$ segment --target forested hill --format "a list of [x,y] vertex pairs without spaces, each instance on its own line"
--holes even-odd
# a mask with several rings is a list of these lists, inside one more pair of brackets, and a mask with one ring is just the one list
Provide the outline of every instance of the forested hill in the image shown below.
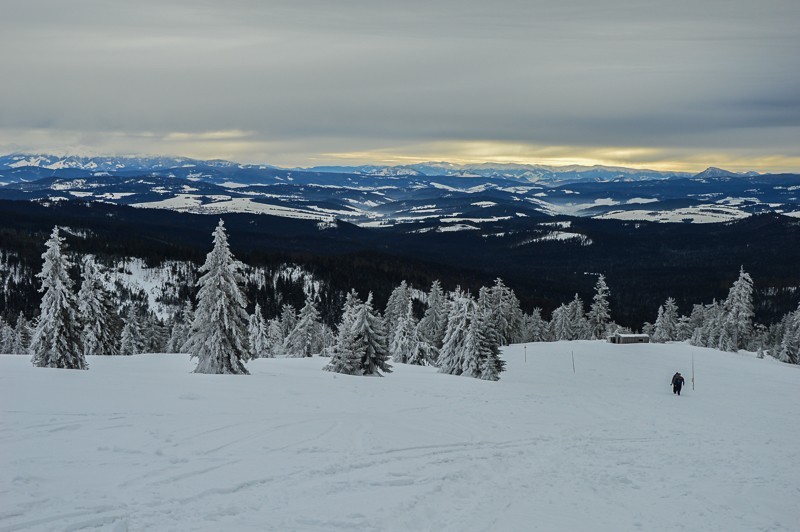
[[[768,323],[797,308],[800,282],[800,223],[795,219],[773,214],[757,215],[740,221],[721,224],[663,224],[543,215],[481,224],[479,229],[449,232],[423,222],[379,228],[360,227],[339,221],[334,223],[260,215],[223,214],[234,253],[244,262],[255,265],[299,264],[342,294],[352,287],[374,292],[379,306],[384,304],[393,287],[403,280],[423,290],[437,277],[448,290],[458,285],[473,291],[500,276],[515,290],[525,310],[540,306],[546,315],[578,293],[584,300],[590,300],[598,273],[607,276],[613,317],[618,323],[635,328],[655,319],[656,310],[668,296],[675,298],[682,313],[690,311],[692,304],[723,299],[742,266],[752,275],[755,285],[756,320]],[[167,259],[200,262],[206,253],[218,217],[98,203],[56,202],[49,204],[0,201],[0,250],[10,254],[6,262],[24,264],[31,273],[39,270],[44,241],[54,225],[66,227],[69,251],[111,257],[141,257],[152,265]],[[39,302],[34,281],[18,280],[7,286],[0,313],[13,317],[21,309],[32,315]]]

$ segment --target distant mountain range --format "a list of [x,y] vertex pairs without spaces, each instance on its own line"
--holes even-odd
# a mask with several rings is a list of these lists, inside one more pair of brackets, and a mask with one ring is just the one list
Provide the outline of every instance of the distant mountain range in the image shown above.
[[[0,157],[0,229],[4,235],[0,254],[11,252],[24,255],[28,270],[38,269],[42,242],[54,224],[63,227],[77,250],[150,259],[201,260],[218,216],[224,215],[234,245],[243,257],[285,261],[287,254],[347,290],[354,277],[370,279],[369,289],[387,296],[386,288],[404,278],[426,287],[434,277],[453,286],[489,282],[499,275],[513,284],[527,304],[551,310],[576,294],[591,297],[597,271],[605,273],[619,297],[615,308],[621,324],[641,324],[666,297],[675,296],[688,312],[690,303],[724,297],[730,282],[719,283],[723,271],[734,277],[742,265],[759,279],[758,311],[774,317],[796,308],[798,237],[800,226],[800,174],[741,174],[713,168],[695,175],[600,167],[557,168],[505,165],[460,166],[443,163],[397,167],[366,166],[293,169],[181,158],[95,158],[18,154]],[[30,282],[21,301],[36,301],[37,286]]]
[[188,158],[150,157],[92,157],[13,154],[0,157],[0,198],[45,202],[71,200],[96,201],[141,207],[213,214],[232,212],[260,213],[328,222],[338,219],[365,226],[409,224],[409,231],[425,230],[450,231],[479,229],[484,223],[542,215],[568,215],[666,222],[723,222],[769,211],[800,217],[800,174],[761,175],[755,172],[737,173],[711,167],[698,174],[599,166],[556,167],[539,165],[429,163],[399,166],[331,166],[289,169],[265,165],[247,165],[221,160],[202,161]]

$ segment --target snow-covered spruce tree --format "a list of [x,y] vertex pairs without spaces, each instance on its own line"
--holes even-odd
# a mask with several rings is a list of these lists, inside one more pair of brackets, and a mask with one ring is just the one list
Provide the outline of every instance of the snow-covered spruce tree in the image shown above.
[[586,319],[583,302],[576,292],[576,294],[572,302],[568,305],[570,321],[573,329],[573,335],[572,340],[586,340],[591,339],[591,332],[588,320]]
[[154,353],[162,353],[166,351],[167,343],[169,339],[170,333],[167,327],[161,319],[153,312],[149,308],[145,308],[141,317],[143,326],[142,331],[145,344],[145,352]]
[[501,279],[497,278],[494,286],[486,290],[482,288],[479,294],[479,303],[481,307],[492,308],[488,318],[491,327],[495,330],[502,345],[507,345],[518,341],[522,333],[522,313],[519,302],[513,290],[506,286]]
[[443,345],[440,351],[438,363],[441,373],[460,375],[463,371],[465,359],[465,347],[470,323],[476,304],[472,297],[457,288],[455,292],[451,294],[450,307],[448,315],[448,322]]
[[58,227],[55,227],[46,245],[46,250],[43,256],[43,269],[37,276],[43,282],[40,290],[43,294],[40,306],[40,314],[31,344],[32,362],[34,366],[67,369],[88,369],[81,340],[81,325],[79,319],[78,307],[72,281],[68,274],[70,263],[62,251],[63,240],[59,235]]
[[313,301],[313,297],[310,293],[306,299],[304,307],[301,310],[294,328],[290,332],[286,338],[284,345],[284,351],[288,357],[309,357],[320,352],[322,347],[321,343],[321,327],[320,316]]
[[31,333],[30,324],[22,312],[20,312],[17,318],[16,325],[14,329],[14,339],[10,351],[15,354],[27,354],[31,340]]
[[405,363],[412,365],[435,365],[438,359],[439,353],[438,349],[429,343],[427,338],[420,332],[419,323],[413,332],[410,344],[411,348]]
[[399,316],[396,327],[391,337],[389,347],[389,351],[393,362],[400,363],[407,363],[412,351],[415,338],[415,333],[417,329],[417,324],[413,314],[412,303],[410,298],[407,303],[406,312]]
[[351,327],[355,337],[355,350],[360,356],[360,375],[375,375],[380,376],[380,370],[388,374],[392,371],[389,359],[388,339],[382,318],[374,311],[372,303],[372,293],[370,292],[366,300],[354,314]]
[[400,317],[405,315],[408,304],[411,300],[409,288],[405,280],[393,290],[388,299],[384,314],[384,323],[389,334],[393,334],[397,327]]
[[276,317],[267,321],[267,346],[269,354],[268,357],[283,356],[283,344],[285,339],[283,335],[280,317]]
[[104,287],[98,270],[92,258],[88,256],[83,263],[83,282],[78,293],[79,311],[83,327],[83,343],[85,355],[119,355],[119,318],[110,293]]
[[589,325],[593,339],[606,339],[608,325],[610,324],[610,305],[608,299],[610,292],[605,280],[605,276],[601,274],[595,286],[595,292],[588,316]]
[[761,359],[765,358],[765,351],[767,347],[768,338],[767,327],[762,324],[758,324],[754,326],[753,338],[752,342],[757,354],[757,358]]
[[321,326],[321,332],[320,336],[322,349],[321,348],[320,356],[329,357],[332,355],[332,350],[336,342],[336,338],[334,332],[330,327],[323,323]]
[[652,338],[654,342],[663,343],[676,340],[678,337],[678,309],[674,298],[668,298],[664,305],[660,306],[658,310],[657,318],[654,324],[654,332]]
[[254,313],[249,317],[248,330],[249,343],[251,351],[251,358],[263,358],[270,357],[269,346],[269,339],[267,333],[267,324],[261,309],[260,304],[256,303]]
[[781,340],[771,352],[774,352],[774,356],[783,362],[794,364],[800,364],[800,306],[795,312],[787,314],[782,321],[783,328]]
[[572,334],[572,329],[570,321],[569,310],[566,304],[562,304],[553,311],[549,325],[549,335],[551,340],[558,341],[571,339]]
[[355,290],[351,289],[346,298],[340,322],[338,326],[336,342],[333,348],[330,362],[323,369],[325,370],[350,375],[361,375],[361,355],[357,350],[355,330],[353,326],[356,313],[362,304]]
[[13,348],[15,336],[15,330],[0,316],[0,353],[5,354],[13,354]]
[[187,301],[183,308],[178,311],[172,320],[172,325],[170,335],[166,347],[166,353],[179,353],[188,339],[191,325],[194,319],[194,309],[191,301]]
[[658,308],[656,320],[653,326],[653,333],[651,339],[651,341],[658,343],[663,343],[669,340],[668,339],[665,333],[663,324],[664,318],[664,306],[660,305]]
[[492,322],[491,315],[495,308],[485,296],[483,287],[479,296],[477,305],[473,305],[470,311],[469,323],[464,343],[461,370],[461,375],[488,380],[499,380],[499,374],[504,368],[504,364],[499,356],[500,336]]
[[127,309],[121,334],[121,341],[119,354],[128,356],[136,354],[140,354],[148,351],[148,344],[144,332],[144,324],[142,314],[142,310],[132,303]]
[[690,317],[686,316],[679,316],[678,323],[676,331],[676,341],[685,341],[691,338],[693,330],[691,326]]
[[280,320],[282,344],[297,324],[297,312],[293,305],[289,304],[284,304],[281,311]]
[[693,320],[700,323],[693,332],[690,340],[691,344],[701,347],[707,347],[718,348],[720,339],[722,335],[722,330],[724,319],[724,310],[722,305],[715,300],[710,304],[695,308],[693,312]]
[[198,281],[199,288],[197,305],[188,340],[182,350],[198,360],[195,373],[218,374],[249,374],[244,364],[250,354],[247,342],[247,324],[248,318],[245,308],[245,299],[240,286],[244,282],[241,272],[242,264],[234,258],[230,250],[223,222],[221,219],[213,234],[214,246],[200,270],[202,275]]
[[539,342],[546,341],[548,337],[548,323],[541,317],[541,308],[534,308],[531,314],[525,314],[523,317],[523,323],[522,327],[523,331],[521,342]]
[[734,283],[724,304],[724,310],[723,337],[720,343],[720,348],[727,351],[735,351],[746,348],[752,335],[754,314],[752,297],[753,293],[753,282],[751,276],[741,267],[739,277]]
[[432,285],[427,297],[427,308],[422,319],[420,320],[419,325],[420,334],[429,344],[438,349],[442,347],[447,326],[447,318],[448,312],[447,305],[447,301],[442,290],[441,285],[437,279],[432,284]]

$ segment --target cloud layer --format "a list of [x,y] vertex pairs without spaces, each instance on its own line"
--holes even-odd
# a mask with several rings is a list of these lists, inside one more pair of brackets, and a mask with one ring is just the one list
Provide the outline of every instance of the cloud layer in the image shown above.
[[0,18],[0,150],[25,149],[164,153],[291,165],[315,164],[343,159],[376,162],[383,157],[530,160],[551,150],[560,158],[647,166],[724,164],[768,170],[800,170],[800,6],[795,0],[658,1],[646,0],[481,1],[397,2],[351,0],[339,2],[142,0],[138,2],[11,0]]

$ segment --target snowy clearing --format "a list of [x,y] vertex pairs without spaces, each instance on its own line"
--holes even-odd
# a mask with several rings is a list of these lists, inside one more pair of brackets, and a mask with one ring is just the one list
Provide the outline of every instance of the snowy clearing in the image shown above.
[[[249,363],[250,377],[190,374],[194,364],[184,355],[89,358],[90,371],[37,369],[24,356],[0,356],[2,412],[0,419],[0,530],[506,530],[725,530],[798,530],[800,507],[796,504],[800,475],[800,368],[687,345],[613,345],[600,342],[557,342],[513,346],[503,351],[509,367],[499,383],[442,375],[433,368],[399,365],[385,378],[351,377],[320,371],[327,359],[261,359]],[[678,369],[688,378],[683,397],[673,396],[668,383]],[[691,388],[691,354],[695,355],[697,390]]]
[[747,218],[750,214],[740,210],[733,206],[713,204],[715,205],[702,205],[671,210],[654,211],[640,210],[614,211],[595,216],[596,219],[639,220],[667,223],[714,223],[725,222]]

